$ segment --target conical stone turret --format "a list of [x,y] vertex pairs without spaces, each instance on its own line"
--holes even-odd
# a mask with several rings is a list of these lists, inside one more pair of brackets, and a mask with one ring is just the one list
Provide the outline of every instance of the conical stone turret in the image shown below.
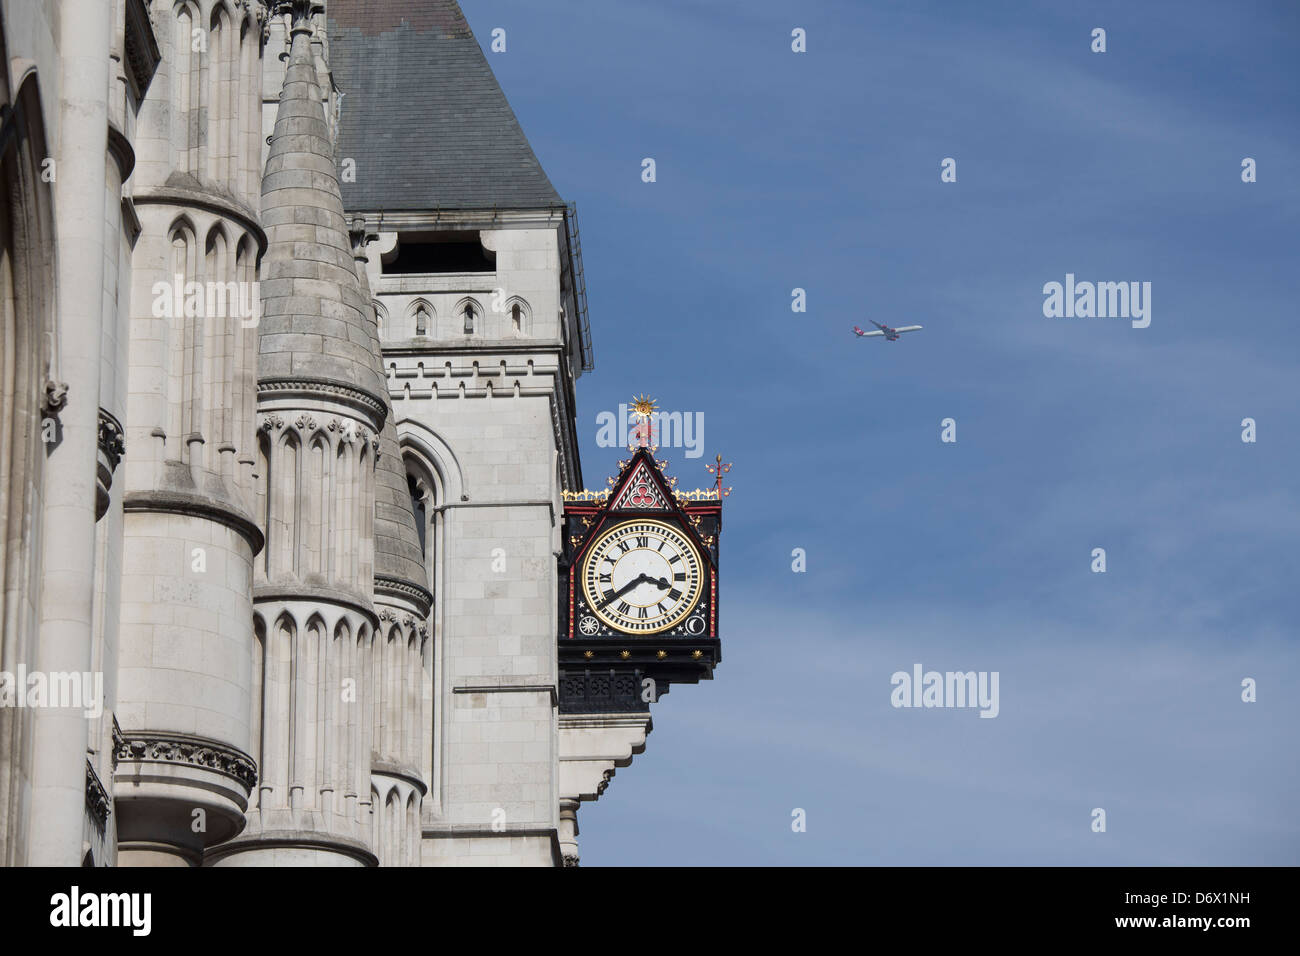
[[291,51],[263,180],[262,213],[269,244],[262,263],[263,316],[261,320],[258,371],[260,389],[290,389],[294,384],[333,387],[362,392],[361,403],[371,400],[382,408],[386,394],[377,356],[378,346],[368,315],[372,305],[359,288],[338,184],[333,148],[323,110],[308,29],[302,31],[296,6]]
[[374,638],[380,623],[374,607],[375,462],[388,407],[368,301],[355,272],[312,49],[313,26],[324,28],[318,2],[292,0],[291,48],[261,193],[269,247],[264,257],[258,371],[258,514],[265,524],[267,544],[256,566],[253,739],[258,742],[259,779],[243,834],[208,855],[219,865],[374,865],[370,813],[371,744],[375,717]]

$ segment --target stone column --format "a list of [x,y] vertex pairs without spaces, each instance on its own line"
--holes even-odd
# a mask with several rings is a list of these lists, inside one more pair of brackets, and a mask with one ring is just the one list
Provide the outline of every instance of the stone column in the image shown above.
[[561,797],[559,801],[559,836],[563,865],[567,867],[578,867],[579,859],[578,840],[579,830],[577,820],[578,800],[570,797]]
[[[56,160],[55,209],[59,247],[58,268],[59,310],[58,374],[68,385],[67,403],[61,414],[61,440],[50,456],[43,524],[45,546],[38,670],[87,674],[90,668],[95,586],[96,461],[97,457],[100,362],[98,347],[104,300],[104,206],[107,187],[108,87],[113,5],[102,0],[65,0],[60,9],[61,109]],[[35,720],[32,807],[28,864],[48,866],[75,866],[80,863],[86,787],[87,720],[81,707],[41,709]]]

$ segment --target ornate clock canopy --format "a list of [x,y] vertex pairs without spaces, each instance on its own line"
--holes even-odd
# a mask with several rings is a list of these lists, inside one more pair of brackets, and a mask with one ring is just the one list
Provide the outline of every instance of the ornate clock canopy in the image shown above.
[[640,416],[628,457],[603,491],[564,492],[564,545],[560,561],[558,638],[561,713],[643,712],[674,683],[708,680],[721,658],[718,632],[719,552],[722,501],[732,489],[722,487],[722,475],[731,468],[718,459],[708,468],[716,477],[715,487],[679,492],[676,478],[665,475],[669,462],[656,459],[651,426],[652,402],[640,398],[634,406]]

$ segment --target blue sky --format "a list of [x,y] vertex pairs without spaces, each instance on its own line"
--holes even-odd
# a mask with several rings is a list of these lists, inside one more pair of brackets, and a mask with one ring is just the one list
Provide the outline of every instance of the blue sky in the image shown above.
[[[723,661],[711,683],[677,687],[656,706],[648,747],[579,818],[583,864],[1117,864],[1300,864],[1299,704],[1300,422],[1296,265],[1300,196],[1300,6],[1293,3],[536,3],[465,0],[465,13],[485,49],[495,26],[507,29],[507,51],[488,58],[557,190],[578,203],[597,365],[577,386],[586,484],[602,488],[619,454],[596,446],[596,415],[647,391],[666,409],[704,413],[705,458],[666,453],[684,487],[709,483],[702,465],[720,451],[734,466],[723,534]],[[964,709],[893,709],[889,676],[918,662],[927,669],[999,671],[1001,713],[993,720]],[[1042,286],[1072,273],[1080,280],[1151,282],[1151,327],[1113,318],[1044,318]],[[851,336],[868,319],[926,327],[893,343]],[[1092,28],[1107,29],[1107,53],[1090,52]],[[1107,573],[1090,572],[1092,548],[1107,549]],[[1241,702],[1242,678],[1258,680],[1258,702]],[[939,182],[944,157],[957,160],[957,183]],[[956,419],[957,443],[940,442],[941,419]],[[807,30],[807,53],[790,51],[792,28]],[[1242,158],[1257,160],[1258,182],[1241,182]],[[1257,420],[1258,442],[1241,442],[1242,418]],[[641,182],[642,158],[656,159],[657,183]],[[807,313],[790,311],[793,288],[807,290]],[[1107,832],[1091,832],[1092,808],[1107,810]],[[792,549],[806,549],[807,573],[791,572]],[[791,832],[792,809],[807,811],[807,833]]]

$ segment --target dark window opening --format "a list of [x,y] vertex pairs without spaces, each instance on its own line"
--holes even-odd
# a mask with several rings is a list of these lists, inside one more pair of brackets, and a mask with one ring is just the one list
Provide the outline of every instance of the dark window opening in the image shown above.
[[399,239],[396,258],[384,265],[384,274],[470,273],[495,271],[495,253],[482,245],[476,233],[456,232],[458,233],[402,235]]
[[427,517],[425,497],[415,476],[408,474],[408,487],[422,556],[427,557],[426,537],[427,531]]

